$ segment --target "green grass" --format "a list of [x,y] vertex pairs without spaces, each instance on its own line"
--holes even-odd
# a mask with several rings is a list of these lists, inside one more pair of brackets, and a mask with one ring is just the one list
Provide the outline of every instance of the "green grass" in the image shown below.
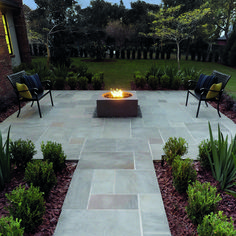
[[[110,90],[108,89],[112,88],[130,89],[130,83],[133,79],[133,74],[135,71],[139,71],[144,74],[150,67],[153,63],[157,63],[160,67],[168,65],[173,65],[177,66],[177,63],[175,59],[167,60],[132,60],[122,59],[110,61],[108,60],[104,62],[96,62],[88,60],[83,61],[85,59],[77,58],[72,58],[72,64],[77,65],[82,61],[88,65],[88,72],[104,72],[105,89]],[[217,70],[223,73],[229,74],[232,76],[229,82],[226,87],[226,91],[236,99],[236,69],[222,65],[217,63],[209,62],[202,62],[187,60],[189,61],[181,60],[180,64],[182,69],[186,67],[194,68],[201,71],[206,74],[211,74],[213,70]],[[40,60],[47,60],[44,58],[36,58],[32,60],[37,62]]]

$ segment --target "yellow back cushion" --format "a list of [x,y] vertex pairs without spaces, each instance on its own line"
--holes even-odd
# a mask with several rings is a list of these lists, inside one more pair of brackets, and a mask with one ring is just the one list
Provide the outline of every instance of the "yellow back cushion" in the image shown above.
[[16,86],[19,93],[23,98],[32,99],[32,96],[29,90],[28,91],[28,87],[24,84],[16,83]]
[[210,88],[210,90],[215,90],[213,91],[209,91],[207,94],[206,98],[209,99],[216,97],[219,93],[219,91],[220,91],[222,87],[222,83],[217,83],[219,84],[213,84]]

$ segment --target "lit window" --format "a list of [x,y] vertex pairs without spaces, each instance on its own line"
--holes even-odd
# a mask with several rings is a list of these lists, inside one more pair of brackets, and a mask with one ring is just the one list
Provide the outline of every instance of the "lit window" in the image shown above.
[[3,14],[2,17],[2,19],[5,31],[5,35],[6,41],[8,48],[9,54],[13,54],[12,46],[11,42],[10,33],[8,27],[6,16]]

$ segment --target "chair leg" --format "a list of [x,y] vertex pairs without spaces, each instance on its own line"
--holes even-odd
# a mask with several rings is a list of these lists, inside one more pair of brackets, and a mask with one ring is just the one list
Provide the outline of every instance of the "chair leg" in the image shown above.
[[52,106],[54,106],[52,96],[51,92],[50,90],[50,94],[51,102]]
[[208,108],[208,104],[206,100],[205,103]]
[[187,93],[186,102],[185,106],[187,106],[188,102],[189,94],[189,90]]
[[17,115],[17,119],[18,118],[21,111],[21,108],[20,101],[18,101],[19,110]]
[[217,107],[217,111],[220,118],[221,118],[221,116],[219,110],[219,103],[218,101]]
[[42,118],[41,111],[40,107],[39,100],[37,100],[38,109],[40,117],[41,118]]
[[34,101],[32,101],[31,106],[32,107],[34,103]]
[[201,99],[200,98],[197,111],[196,115],[196,119],[198,116],[201,103]]

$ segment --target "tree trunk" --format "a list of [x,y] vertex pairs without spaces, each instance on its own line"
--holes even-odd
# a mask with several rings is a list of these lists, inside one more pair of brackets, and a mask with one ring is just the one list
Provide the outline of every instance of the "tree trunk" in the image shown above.
[[180,60],[179,56],[180,52],[180,48],[179,41],[176,41],[177,49],[177,60],[178,66],[178,70],[180,70]]

